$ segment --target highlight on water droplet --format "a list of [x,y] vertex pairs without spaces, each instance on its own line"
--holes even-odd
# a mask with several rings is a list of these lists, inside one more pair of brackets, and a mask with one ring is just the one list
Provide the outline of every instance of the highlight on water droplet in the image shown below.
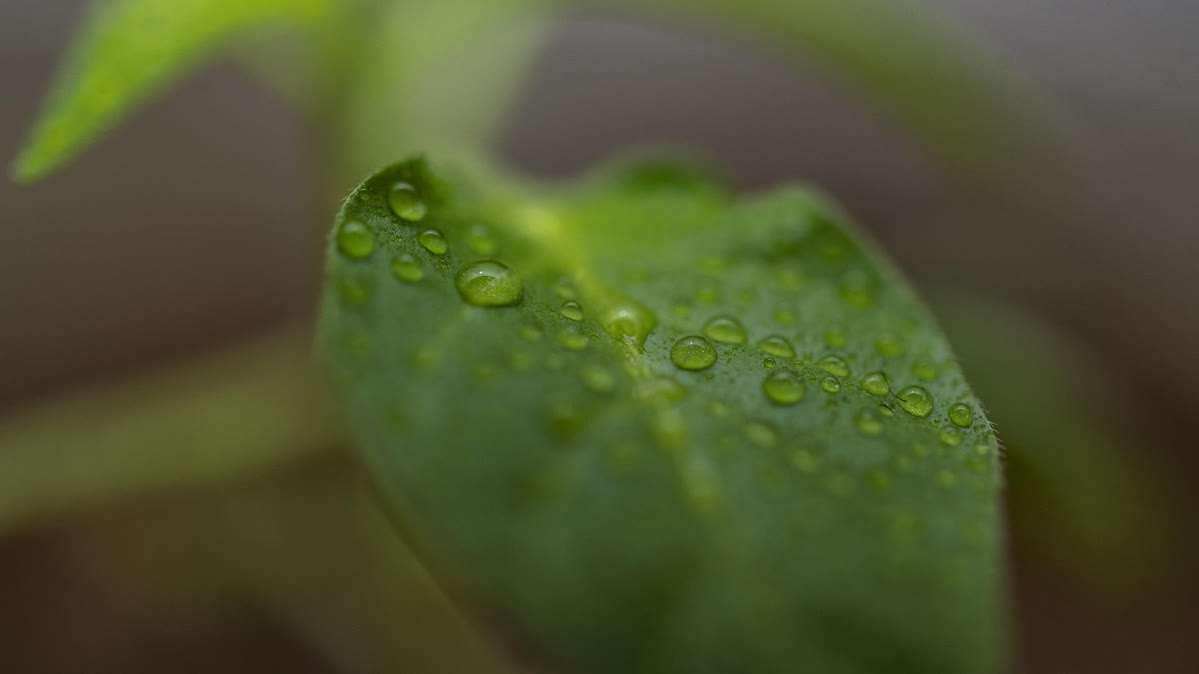
[[793,346],[786,338],[776,335],[772,335],[766,337],[759,341],[757,345],[760,350],[768,354],[781,358],[794,358],[796,354]]
[[948,413],[950,420],[956,425],[964,428],[972,425],[974,416],[973,412],[969,405],[959,402],[950,406]]
[[819,360],[816,366],[828,373],[838,377],[845,377],[850,375],[850,369],[847,363],[840,357],[833,355],[829,355]]
[[342,254],[353,259],[364,259],[370,256],[375,246],[375,238],[370,228],[362,222],[357,220],[350,220],[345,222],[339,227],[336,237],[338,247]]
[[705,336],[714,341],[733,344],[742,344],[746,342],[747,336],[745,328],[736,318],[726,314],[722,314],[714,317],[705,324],[703,330]]
[[448,250],[448,242],[440,231],[436,229],[428,229],[418,234],[418,242],[428,251],[436,255],[444,255]]
[[589,344],[589,340],[588,336],[575,326],[568,326],[559,331],[557,336],[558,342],[564,347],[573,351],[580,351],[586,348]]
[[569,300],[562,304],[559,311],[562,315],[571,320],[576,321],[581,321],[583,318],[583,310],[581,306],[577,301]]
[[390,189],[388,195],[388,202],[391,209],[396,216],[406,221],[417,222],[424,218],[427,212],[427,206],[414,186],[406,182],[397,182]]
[[823,378],[821,381],[821,388],[828,393],[835,393],[841,390],[840,382],[834,377],[829,376]]
[[477,254],[487,256],[495,254],[497,249],[497,245],[489,230],[485,225],[479,224],[474,224],[466,231],[466,241],[469,247]]
[[882,420],[877,414],[870,410],[863,410],[856,415],[855,420],[855,425],[862,434],[869,436],[878,436],[884,431],[884,425]]
[[890,383],[885,373],[879,371],[866,374],[861,381],[862,388],[868,393],[875,396],[883,396],[890,392]]
[[424,270],[420,261],[410,254],[403,253],[394,257],[391,263],[391,269],[395,278],[406,282],[413,283],[421,281],[424,277]]
[[937,378],[938,372],[935,366],[930,362],[926,360],[919,360],[912,366],[912,370],[913,375],[920,379],[927,381],[932,381]]
[[695,371],[707,369],[716,363],[717,357],[717,350],[706,338],[696,335],[691,335],[677,340],[671,349],[670,358],[676,366],[682,369]]
[[510,306],[520,302],[523,296],[523,288],[521,280],[517,274],[500,261],[487,259],[475,262],[463,267],[455,276],[455,285],[462,299],[471,305],[485,307],[497,307]]
[[806,384],[795,373],[789,370],[779,370],[768,375],[763,381],[762,388],[767,398],[772,402],[778,405],[793,405],[803,400],[806,394]]
[[897,396],[903,409],[914,416],[922,418],[928,417],[932,412],[934,405],[933,397],[930,392],[921,386],[913,385],[905,388],[898,393]]

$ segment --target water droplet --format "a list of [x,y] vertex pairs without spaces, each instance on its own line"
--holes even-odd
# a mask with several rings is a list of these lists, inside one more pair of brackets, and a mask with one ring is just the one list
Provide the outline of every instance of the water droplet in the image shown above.
[[722,314],[714,317],[706,323],[703,329],[704,334],[713,341],[734,344],[742,344],[748,339],[745,329],[737,319],[731,316]]
[[873,412],[869,410],[864,410],[855,417],[855,425],[862,434],[869,436],[878,436],[883,432],[884,428],[882,420]]
[[824,336],[827,344],[831,347],[836,348],[840,348],[845,346],[847,342],[847,338],[842,330],[838,328],[831,328],[826,331]]
[[555,294],[564,299],[574,299],[576,296],[574,286],[570,279],[566,277],[561,277],[552,282],[551,287]]
[[781,336],[774,335],[763,338],[757,345],[760,350],[771,355],[783,358],[794,358],[796,354],[793,346],[788,340]]
[[768,369],[772,369],[776,367],[776,360],[772,357],[767,356],[763,360],[763,366]]
[[955,447],[961,443],[962,439],[962,435],[960,431],[952,428],[941,430],[940,436],[939,436],[942,443],[948,446]]
[[670,354],[671,360],[677,367],[687,370],[702,370],[711,367],[717,361],[717,350],[706,338],[699,336],[688,336],[680,339],[673,345]]
[[585,349],[589,342],[588,336],[574,326],[568,326],[560,331],[557,336],[558,342],[564,347],[573,351],[580,351]]
[[363,223],[356,220],[351,220],[343,223],[339,229],[336,238],[339,250],[346,256],[353,259],[366,259],[373,251],[376,243],[372,231]]
[[771,374],[764,379],[762,386],[764,392],[770,401],[779,405],[792,405],[802,401],[806,394],[806,385],[796,374],[788,370],[781,370]]
[[482,260],[470,264],[462,268],[455,277],[455,285],[462,299],[471,305],[486,307],[499,307],[513,305],[521,301],[523,294],[522,282],[517,274],[500,261],[494,260]]
[[755,444],[761,447],[772,447],[778,442],[778,433],[771,425],[758,421],[750,421],[745,425],[744,430],[746,437]]
[[880,404],[878,407],[879,413],[886,417],[890,417],[894,416],[894,412],[892,408],[885,404]]
[[673,378],[666,376],[658,376],[646,379],[638,379],[632,395],[637,399],[652,402],[675,402],[687,396],[687,389]]
[[581,378],[585,386],[594,391],[604,393],[614,390],[616,383],[615,377],[606,369],[598,365],[588,364],[583,367],[580,371]]
[[424,272],[422,264],[413,256],[407,253],[404,253],[397,256],[392,260],[391,267],[392,272],[395,277],[400,280],[412,283],[422,280],[424,276]]
[[520,336],[525,340],[531,342],[537,342],[541,340],[542,336],[541,330],[534,326],[528,325],[520,327]]
[[371,297],[371,289],[367,286],[357,281],[347,280],[343,280],[340,284],[339,288],[342,299],[348,304],[357,305],[361,305],[367,303]]
[[865,308],[871,306],[874,302],[874,293],[870,278],[858,269],[846,276],[840,287],[840,293],[843,300],[848,304],[856,308]]
[[616,339],[632,338],[639,347],[643,346],[647,338],[657,324],[657,316],[647,308],[639,303],[631,300],[626,299],[616,305],[610,307],[603,312],[603,324],[606,331]]
[[931,362],[924,360],[916,362],[912,367],[912,372],[914,376],[926,381],[932,381],[936,379],[938,375],[936,367]]
[[564,302],[560,308],[560,313],[567,318],[574,321],[581,321],[583,317],[583,311],[581,305],[577,302],[572,300]]
[[467,243],[475,253],[486,256],[493,255],[497,249],[497,245],[488,228],[481,224],[475,224],[470,227],[466,234],[466,239]]
[[388,202],[394,214],[404,220],[415,222],[420,221],[426,215],[427,207],[414,186],[406,182],[398,182],[389,189]]
[[922,418],[928,417],[932,412],[934,404],[933,398],[929,391],[920,386],[913,385],[905,388],[898,393],[897,396],[904,410],[913,415]]
[[440,231],[435,229],[427,229],[418,235],[418,242],[428,251],[436,255],[444,255],[448,250],[448,243]]
[[863,377],[861,381],[862,388],[868,393],[875,396],[883,396],[890,392],[890,386],[889,381],[885,373],[881,372],[873,372]]
[[797,317],[795,313],[789,310],[783,309],[779,309],[774,312],[774,320],[781,325],[792,325],[797,321]]
[[791,453],[790,458],[792,464],[800,471],[806,473],[813,473],[819,468],[820,460],[815,454],[810,451],[802,449],[797,449]]
[[845,377],[850,375],[850,369],[847,363],[841,357],[831,355],[823,358],[817,363],[818,367],[828,373],[840,377]]
[[974,416],[972,409],[967,404],[959,402],[952,405],[948,411],[948,415],[951,421],[956,425],[962,427],[968,427],[972,425]]
[[667,450],[679,450],[686,446],[688,441],[688,431],[685,419],[678,409],[670,407],[661,409],[654,417],[652,432],[659,443]]
[[821,388],[828,393],[835,393],[840,391],[841,387],[840,383],[835,377],[826,377],[821,380]]
[[876,351],[883,356],[892,357],[898,356],[902,354],[904,350],[903,344],[893,335],[885,334],[877,339],[875,345]]

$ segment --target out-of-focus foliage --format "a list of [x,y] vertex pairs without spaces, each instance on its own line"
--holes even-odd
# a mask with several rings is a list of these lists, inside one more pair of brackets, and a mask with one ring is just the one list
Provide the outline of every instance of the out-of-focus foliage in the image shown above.
[[373,474],[435,572],[466,598],[511,619],[504,623],[551,661],[581,671],[992,672],[1002,660],[996,510],[998,471],[995,437],[942,337],[894,270],[845,225],[845,217],[809,192],[790,187],[737,203],[704,178],[653,161],[596,176],[591,183],[543,197],[435,176],[420,159],[385,168],[352,193],[338,217],[329,246],[321,339],[354,432]]

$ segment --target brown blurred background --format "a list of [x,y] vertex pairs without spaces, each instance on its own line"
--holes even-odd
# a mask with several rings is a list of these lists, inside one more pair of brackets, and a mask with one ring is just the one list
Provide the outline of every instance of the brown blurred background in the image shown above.
[[[987,367],[1011,364],[1009,390],[1056,388],[1082,408],[1078,424],[1094,418],[1117,427],[1115,473],[1148,471],[1129,529],[1162,528],[1129,581],[1091,583],[1086,559],[1067,560],[1041,549],[1055,529],[1038,530],[1044,474],[1021,468],[1014,443],[1010,495],[1013,506],[1014,612],[1019,667],[1026,672],[1196,672],[1199,661],[1187,641],[1198,626],[1194,538],[1186,524],[1197,501],[1191,486],[1198,463],[1193,426],[1199,401],[1199,278],[1193,260],[1199,253],[1199,40],[1199,4],[1177,0],[1135,2],[938,0],[992,46],[1006,65],[1044,89],[1067,122],[1082,160],[1034,210],[973,202],[954,191],[914,145],[829,78],[736,37],[584,12],[560,23],[526,83],[499,143],[504,157],[532,173],[555,176],[574,174],[630,144],[667,142],[701,148],[739,186],[751,188],[799,176],[835,194],[930,296],[983,394]],[[305,128],[284,103],[232,65],[207,68],[144,109],[59,174],[31,188],[0,182],[0,420],[67,392],[158,368],[306,318],[314,309],[324,213],[318,167]],[[41,519],[0,538],[0,645],[16,671],[351,671],[356,664],[334,661],[293,623],[281,624],[261,607],[207,605],[239,581],[220,574],[184,592],[157,576],[165,545],[186,560],[190,548],[234,547],[238,539],[193,502],[212,495],[201,488],[129,497],[105,508]],[[76,0],[0,2],[0,159],[14,157],[46,93],[55,65],[86,3]],[[279,482],[306,501],[330,497],[309,477],[335,468],[355,480],[341,456],[316,454],[281,472],[242,479],[218,498],[251,501],[263,482]],[[1031,367],[1023,374],[1019,340],[989,349],[985,334],[1011,342],[1023,320],[1071,353],[1056,382]],[[326,588],[347,612],[370,600],[342,587],[322,565],[302,581]],[[416,661],[410,671],[471,670],[473,661],[461,655],[452,667]],[[164,543],[163,530],[199,530]],[[1062,353],[1028,345],[1050,361]],[[128,584],[143,588],[136,598],[121,594]]]

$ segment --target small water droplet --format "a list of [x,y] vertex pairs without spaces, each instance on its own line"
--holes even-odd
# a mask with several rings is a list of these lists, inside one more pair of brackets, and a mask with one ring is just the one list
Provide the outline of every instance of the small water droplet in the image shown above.
[[828,377],[824,377],[821,381],[821,387],[825,392],[832,393],[840,392],[841,387],[840,382],[835,378],[830,376]]
[[703,329],[704,334],[713,341],[734,344],[743,344],[747,339],[746,331],[742,324],[734,317],[722,314],[714,317],[707,322]]
[[497,244],[487,227],[481,224],[475,224],[470,227],[466,234],[466,240],[468,245],[476,254],[487,256],[493,255],[497,249]]
[[916,362],[912,367],[912,372],[914,376],[926,381],[932,381],[936,379],[938,375],[936,367],[930,362],[925,360],[921,360]]
[[751,421],[746,423],[744,430],[746,437],[755,444],[761,447],[772,447],[778,442],[778,433],[775,428],[766,423],[758,421]]
[[336,238],[339,250],[347,257],[354,259],[364,259],[370,256],[376,244],[374,235],[365,224],[357,220],[351,220],[343,223],[339,229]]
[[583,317],[583,311],[581,306],[578,302],[571,300],[564,302],[560,308],[560,313],[567,318],[574,321],[581,321]]
[[806,394],[806,385],[796,374],[788,370],[780,370],[767,376],[764,380],[762,386],[764,392],[770,401],[779,405],[793,405],[803,400]]
[[902,354],[904,350],[903,344],[895,336],[888,334],[884,334],[877,339],[875,345],[876,351],[883,356],[892,357],[898,356]]
[[427,229],[418,235],[418,242],[428,251],[436,255],[444,255],[448,250],[448,243],[440,231],[436,229]]
[[893,409],[885,404],[880,404],[878,407],[879,413],[886,417],[891,417],[895,415]]
[[781,358],[794,358],[796,354],[793,346],[787,339],[781,336],[772,335],[766,337],[759,341],[757,345],[760,350],[771,355]]
[[592,364],[587,364],[580,371],[581,378],[585,386],[590,389],[597,392],[606,393],[614,390],[616,383],[615,377],[606,369],[600,366]]
[[875,396],[883,396],[890,392],[890,386],[889,381],[885,373],[881,372],[873,372],[863,377],[861,381],[862,388],[868,393]]
[[831,355],[823,358],[817,363],[818,367],[828,373],[838,377],[845,377],[850,375],[850,369],[847,363],[841,358],[837,356]]
[[485,307],[497,307],[510,306],[520,302],[523,296],[522,282],[517,274],[500,261],[494,260],[482,260],[470,264],[462,268],[455,277],[455,285],[462,299],[471,305]]
[[772,357],[767,356],[763,360],[763,366],[768,369],[772,369],[776,367],[776,360]]
[[670,354],[671,360],[677,367],[687,370],[702,370],[711,367],[717,361],[717,349],[704,337],[694,335],[681,338],[673,345]]
[[537,342],[541,340],[542,336],[541,330],[534,326],[528,325],[520,327],[520,336],[525,340],[531,342]]
[[864,410],[855,417],[855,425],[862,434],[869,436],[879,436],[884,430],[884,426],[881,418],[870,410]]
[[920,386],[913,385],[905,388],[898,393],[897,396],[904,410],[913,415],[922,418],[928,417],[932,412],[934,404],[933,398],[929,391]]
[[407,282],[414,283],[424,279],[424,272],[422,264],[413,256],[407,253],[403,253],[393,258],[391,265],[391,269],[394,276],[398,279]]
[[826,331],[824,335],[826,343],[831,347],[836,348],[840,348],[845,346],[847,342],[847,338],[842,330],[838,328],[831,328]]
[[961,443],[962,439],[962,435],[960,431],[952,428],[941,430],[940,436],[939,436],[942,443],[948,446],[955,447]]
[[588,336],[574,326],[569,326],[562,329],[557,336],[558,342],[564,347],[573,351],[580,351],[585,349],[589,342]]
[[974,416],[972,409],[965,403],[960,402],[952,405],[948,411],[948,415],[951,421],[956,425],[964,428],[972,425]]
[[427,209],[426,205],[414,186],[406,182],[398,182],[390,188],[388,195],[388,202],[394,214],[401,219],[412,222],[420,221],[426,215]]
[[574,286],[570,279],[566,277],[560,277],[552,281],[551,288],[555,294],[564,299],[576,299],[576,292]]

